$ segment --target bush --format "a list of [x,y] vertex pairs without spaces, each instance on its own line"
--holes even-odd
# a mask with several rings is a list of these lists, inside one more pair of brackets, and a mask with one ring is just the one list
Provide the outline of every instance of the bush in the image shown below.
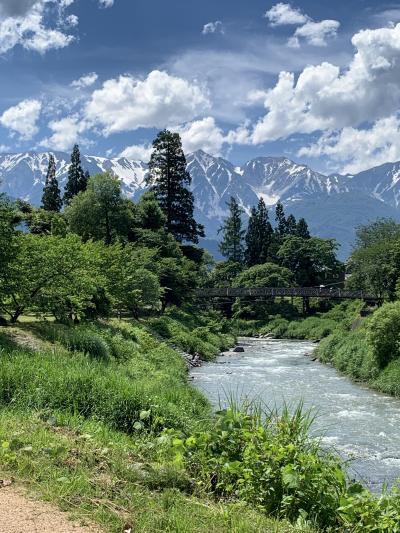
[[167,317],[162,317],[158,318],[153,318],[148,321],[150,328],[160,335],[165,338],[169,339],[171,336],[171,331],[169,323],[168,325],[168,321]]
[[73,328],[75,329],[67,330],[61,335],[60,340],[63,345],[70,351],[78,351],[90,356],[91,358],[107,360],[110,356],[110,349],[107,343],[100,335],[93,331],[82,328]]
[[379,368],[375,357],[366,339],[366,335],[365,326],[357,330],[348,332],[339,330],[322,341],[318,347],[316,352],[321,361],[331,363],[341,371],[358,380],[368,381],[375,378],[379,372]]
[[221,351],[226,350],[234,344],[235,340],[234,336],[229,333],[230,329],[229,325],[226,320],[215,313],[195,316],[177,308],[170,308],[163,317],[149,319],[148,324],[151,329],[168,340],[172,345],[176,345],[186,352],[190,354],[198,353],[203,360],[211,360],[217,356]]
[[181,459],[197,482],[198,488],[218,498],[240,499],[272,516],[286,517],[294,522],[305,518],[324,528],[338,525],[337,509],[340,505],[340,499],[346,490],[346,479],[337,459],[322,452],[315,441],[308,437],[310,418],[298,408],[292,415],[286,410],[279,416],[248,410],[240,411],[233,407],[218,414],[211,429],[193,434],[186,439],[169,431],[160,440],[168,445],[176,460]]
[[127,339],[120,333],[112,335],[106,335],[106,340],[110,350],[111,356],[120,361],[127,361],[136,355],[138,351],[138,344],[136,341]]
[[381,368],[385,367],[391,360],[400,357],[400,302],[394,303],[387,303],[375,312],[369,320],[367,331],[367,336],[368,342],[371,346],[374,353]]
[[370,492],[359,485],[354,485],[346,496],[341,500],[341,506],[338,511],[344,530],[354,533],[376,532],[377,533],[400,533],[400,495],[398,489],[393,489],[391,493],[385,493],[380,497],[376,497]]
[[372,383],[375,388],[384,393],[392,395],[400,398],[400,361],[398,358],[397,360],[391,361],[382,371],[379,375]]
[[277,316],[268,322],[264,327],[260,329],[260,334],[266,334],[270,333],[277,338],[284,337],[288,329],[290,322],[284,318]]

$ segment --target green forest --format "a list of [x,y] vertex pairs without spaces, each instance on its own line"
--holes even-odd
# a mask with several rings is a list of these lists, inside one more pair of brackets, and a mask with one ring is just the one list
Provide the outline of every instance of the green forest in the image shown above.
[[[400,398],[400,225],[389,219],[380,219],[357,229],[353,252],[345,264],[337,259],[338,242],[313,236],[304,217],[298,220],[280,202],[269,211],[262,198],[247,216],[234,197],[228,202],[229,213],[219,232],[222,261],[217,262],[199,244],[205,229],[195,220],[191,180],[179,135],[163,129],[154,140],[147,181],[148,189],[136,203],[124,196],[119,178],[109,172],[92,176],[82,167],[78,145],[73,148],[65,192],[60,191],[54,158],[50,158],[40,208],[20,199],[0,198],[0,474],[4,479],[13,476],[36,493],[81,519],[99,524],[104,531],[179,532],[400,532],[400,497],[397,487],[377,495],[350,479],[341,459],[311,436],[312,416],[302,408],[265,411],[259,404],[231,402],[228,409],[214,413],[206,397],[191,385],[187,372],[194,360],[209,361],[234,346],[238,335],[315,340],[318,359],[377,390]],[[201,288],[340,287],[374,294],[374,302],[303,298],[237,298],[231,301],[206,301],[198,296]]]

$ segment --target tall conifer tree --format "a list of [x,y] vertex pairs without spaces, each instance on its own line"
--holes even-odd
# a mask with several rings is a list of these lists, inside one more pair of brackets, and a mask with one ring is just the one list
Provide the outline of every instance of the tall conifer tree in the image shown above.
[[81,165],[81,161],[79,147],[77,144],[75,144],[71,156],[71,163],[68,172],[68,176],[66,186],[65,185],[64,201],[67,205],[79,192],[86,190],[87,185],[87,181],[83,170]]
[[238,263],[242,263],[244,258],[244,236],[245,232],[242,228],[242,221],[241,216],[243,212],[235,198],[231,197],[230,202],[228,203],[230,214],[220,229],[223,235],[222,241],[220,242],[219,247],[221,254],[230,261],[233,261]]
[[245,239],[246,243],[246,250],[245,254],[246,258],[246,262],[248,266],[252,266],[263,263],[267,260],[269,248],[270,247],[273,235],[273,230],[269,220],[268,212],[264,200],[261,198],[258,203],[257,208],[252,208]]
[[260,238],[260,232],[258,212],[256,208],[252,207],[247,229],[245,237],[246,247],[245,255],[246,263],[249,267],[253,266],[259,263],[260,259],[260,254],[261,250],[259,236]]
[[88,170],[87,170],[83,173],[81,181],[81,190],[86,190],[87,188],[88,183],[90,178],[90,174]]
[[282,203],[279,200],[276,206],[276,213],[275,217],[276,223],[276,227],[275,229],[278,236],[279,237],[284,237],[287,233],[287,223]]
[[45,184],[43,191],[42,200],[42,206],[44,210],[49,211],[59,212],[61,210],[62,204],[61,192],[60,191],[58,181],[56,177],[56,166],[54,157],[51,153],[49,160],[48,167]]
[[309,239],[310,235],[308,225],[305,219],[304,218],[300,218],[297,224],[296,231],[296,235],[305,239]]
[[260,198],[257,209],[258,213],[259,226],[260,238],[260,250],[259,263],[263,263],[267,261],[271,244],[273,240],[273,229],[269,220],[268,210],[263,199],[264,198]]
[[291,214],[287,217],[286,224],[286,231],[287,235],[296,235],[297,231],[297,222],[293,214]]
[[194,218],[194,198],[192,193],[189,189],[191,182],[191,176],[187,170],[186,159],[182,147],[181,139],[178,133],[173,133],[167,130],[162,130],[153,142],[153,151],[149,164],[149,173],[147,179],[147,183],[150,187],[166,217],[165,228],[180,242],[185,241],[197,243],[200,237],[205,236],[203,226],[197,223]]

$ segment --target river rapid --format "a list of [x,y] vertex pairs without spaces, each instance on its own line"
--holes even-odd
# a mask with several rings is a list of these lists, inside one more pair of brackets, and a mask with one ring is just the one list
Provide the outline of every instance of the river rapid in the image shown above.
[[302,400],[306,409],[310,409],[316,417],[312,431],[321,437],[325,446],[332,448],[348,462],[347,470],[351,478],[359,480],[376,492],[384,483],[393,484],[400,476],[400,400],[386,396],[354,383],[331,367],[313,360],[312,355],[315,345],[309,342],[298,341],[240,338],[238,344],[244,347],[245,352],[221,356],[215,361],[193,369],[191,373],[194,385],[207,396],[215,408],[226,406],[230,394],[241,400],[245,398],[260,400],[269,407],[280,407],[284,402],[295,407]]

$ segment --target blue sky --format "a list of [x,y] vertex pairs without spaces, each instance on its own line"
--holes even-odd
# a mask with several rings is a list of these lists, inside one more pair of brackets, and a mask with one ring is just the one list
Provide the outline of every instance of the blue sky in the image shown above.
[[325,172],[356,172],[381,163],[400,159],[400,3],[368,0],[273,2],[254,0],[151,0],[0,0],[0,148],[2,152],[28,150],[69,150],[76,141],[87,154],[147,159],[156,130],[165,127],[181,132],[185,151],[199,149],[226,157],[238,164],[258,155],[284,155]]

